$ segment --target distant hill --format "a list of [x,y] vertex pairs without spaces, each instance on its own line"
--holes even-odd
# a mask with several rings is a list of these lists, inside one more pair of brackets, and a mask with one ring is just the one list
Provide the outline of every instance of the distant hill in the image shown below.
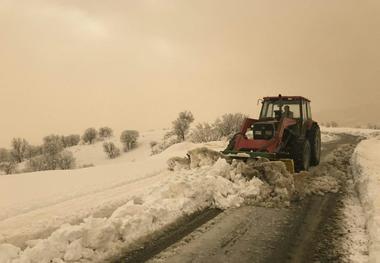
[[360,126],[364,128],[368,126],[368,124],[375,124],[380,126],[380,105],[376,104],[370,104],[366,105],[356,105],[348,108],[340,109],[325,110],[318,112],[313,112],[313,118],[320,123],[325,123],[331,121],[337,122],[339,126],[356,127]]

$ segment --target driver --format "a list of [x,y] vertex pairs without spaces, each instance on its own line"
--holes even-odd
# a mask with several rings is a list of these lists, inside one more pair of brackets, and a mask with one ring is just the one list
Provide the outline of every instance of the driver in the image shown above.
[[290,111],[290,109],[289,105],[285,105],[287,106],[284,106],[284,111],[283,116],[289,118],[293,118],[293,112]]

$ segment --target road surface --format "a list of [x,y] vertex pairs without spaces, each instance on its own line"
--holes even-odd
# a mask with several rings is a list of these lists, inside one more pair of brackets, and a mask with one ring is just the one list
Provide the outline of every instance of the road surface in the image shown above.
[[[340,225],[341,201],[345,194],[344,184],[338,193],[331,193],[320,196],[311,196],[297,202],[292,203],[290,207],[276,208],[259,207],[249,205],[234,209],[230,209],[223,212],[216,210],[209,210],[185,219],[169,228],[162,234],[144,244],[142,248],[128,254],[115,262],[238,262],[323,262],[345,262],[344,254],[340,248],[340,239],[342,235]],[[343,145],[351,144],[351,150],[358,142],[358,138],[350,135],[342,135],[339,140],[327,143],[322,146],[322,156],[326,156]],[[344,162],[348,169],[351,152],[347,151]],[[328,161],[324,157],[322,163]]]

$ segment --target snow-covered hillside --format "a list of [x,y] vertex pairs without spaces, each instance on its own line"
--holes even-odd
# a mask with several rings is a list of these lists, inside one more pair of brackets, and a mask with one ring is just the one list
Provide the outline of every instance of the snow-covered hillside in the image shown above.
[[126,153],[122,152],[121,156],[117,158],[111,160],[107,158],[105,153],[103,149],[103,142],[113,142],[116,146],[122,150],[123,146],[120,141],[120,137],[118,134],[109,139],[102,141],[97,141],[96,143],[89,145],[78,145],[67,149],[72,152],[76,160],[77,166],[90,165],[99,166],[97,165],[113,164],[120,163],[137,161],[143,159],[145,159],[151,155],[151,150],[150,143],[153,141],[161,141],[165,133],[165,130],[152,130],[150,131],[142,132],[138,140],[138,144],[136,148]]

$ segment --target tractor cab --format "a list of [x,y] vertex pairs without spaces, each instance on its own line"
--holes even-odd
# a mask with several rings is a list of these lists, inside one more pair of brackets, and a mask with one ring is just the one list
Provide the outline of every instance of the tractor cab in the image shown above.
[[264,97],[262,100],[262,108],[258,119],[253,119],[247,118],[244,122],[240,132],[233,137],[225,151],[222,152],[229,156],[236,157],[259,158],[264,157],[273,160],[292,159],[294,163],[296,171],[308,170],[309,166],[318,164],[320,157],[320,130],[318,124],[312,120],[310,100],[300,96],[279,96],[275,97]]

